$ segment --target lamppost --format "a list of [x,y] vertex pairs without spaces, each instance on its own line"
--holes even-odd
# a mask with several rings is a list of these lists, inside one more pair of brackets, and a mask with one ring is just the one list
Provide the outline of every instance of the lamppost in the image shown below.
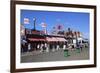
[[72,41],[71,34],[71,30],[72,29],[68,28],[68,36],[69,44],[73,43],[70,41]]
[[78,36],[76,31],[76,44],[77,48],[79,44],[78,40]]
[[36,30],[36,18],[33,18],[34,24],[34,30]]

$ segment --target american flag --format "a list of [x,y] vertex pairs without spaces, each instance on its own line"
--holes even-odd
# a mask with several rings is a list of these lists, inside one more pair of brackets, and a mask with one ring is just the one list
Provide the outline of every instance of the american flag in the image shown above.
[[29,24],[29,18],[24,18],[24,24]]

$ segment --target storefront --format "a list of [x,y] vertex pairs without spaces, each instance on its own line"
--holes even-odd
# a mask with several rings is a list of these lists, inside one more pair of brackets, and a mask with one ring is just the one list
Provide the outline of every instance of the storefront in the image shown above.
[[26,33],[25,37],[26,35],[26,42],[24,46],[26,46],[26,48],[22,48],[23,50],[27,49],[26,50],[25,52],[30,51],[28,52],[33,51],[44,51],[48,52],[54,50],[52,51],[58,50],[64,47],[63,46],[65,43],[67,46],[67,41],[64,36],[59,36],[61,35],[57,36],[59,35],[47,35],[43,33],[40,31],[30,31],[33,33],[29,34],[31,33]]
[[52,35],[54,36],[50,35],[28,35],[27,40],[28,44],[27,42],[28,46],[28,50],[33,51],[38,50],[43,51],[47,51],[48,52],[52,50],[58,50],[57,46],[59,46],[59,48],[63,48],[63,46],[66,42],[67,45],[67,41],[64,37],[60,36],[56,36]]

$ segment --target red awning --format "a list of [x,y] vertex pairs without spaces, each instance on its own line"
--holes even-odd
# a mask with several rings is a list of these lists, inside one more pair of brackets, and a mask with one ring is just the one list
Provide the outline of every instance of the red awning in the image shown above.
[[47,41],[45,39],[39,38],[30,38],[27,40],[34,41]]
[[64,38],[55,38],[62,42],[66,42],[68,41]]
[[30,38],[27,40],[32,41],[42,41],[55,42],[66,42],[68,41],[64,38],[56,37],[46,37],[46,39],[44,38]]
[[58,42],[60,40],[58,40],[54,37],[48,37],[45,39],[49,42]]
[[48,37],[45,39],[49,42],[54,42],[58,41],[56,38],[52,37]]
[[45,39],[49,42],[66,42],[67,40],[65,38],[55,37],[48,37]]

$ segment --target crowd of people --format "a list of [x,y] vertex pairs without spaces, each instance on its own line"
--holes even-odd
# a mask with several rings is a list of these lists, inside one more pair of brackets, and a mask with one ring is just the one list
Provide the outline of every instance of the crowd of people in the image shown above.
[[[31,51],[35,50],[38,51],[43,52],[56,51],[60,49],[61,48],[63,48],[63,44],[65,43],[63,42],[32,42],[34,43],[29,44],[31,43],[28,43],[28,50]],[[65,46],[67,46],[67,44],[64,45]],[[30,50],[30,48],[31,48],[31,49]]]
[[26,52],[37,51],[44,52],[57,51],[61,49],[64,50],[69,50],[67,51],[72,50],[78,50],[82,51],[83,49],[84,48],[85,48],[83,43],[71,44],[66,43],[68,42],[39,42],[27,43],[26,41],[22,41],[25,42],[21,44],[21,50],[22,52]]
[[22,37],[21,42],[21,51],[22,53],[25,52],[40,51],[38,52],[52,52],[60,50],[64,50],[63,51],[68,53],[70,50],[78,50],[76,51],[80,52],[84,49],[82,48],[88,48],[89,46],[89,44],[87,43],[83,43],[79,42],[75,44],[71,43],[73,44],[71,44],[67,42],[52,42],[42,41],[34,42],[30,42],[26,41],[26,37]]

